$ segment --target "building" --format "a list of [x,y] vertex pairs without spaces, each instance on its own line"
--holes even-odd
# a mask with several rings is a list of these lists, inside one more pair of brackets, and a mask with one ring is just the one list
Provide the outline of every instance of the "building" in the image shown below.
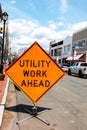
[[68,36],[63,40],[62,53],[62,62],[64,63],[69,62],[66,60],[67,58],[68,57],[72,54],[72,36]]
[[50,56],[58,63],[65,63],[69,61],[66,61],[67,57],[71,55],[71,52],[72,48],[71,50],[72,46],[72,37],[71,36],[67,36],[64,40],[59,40],[61,41],[56,40],[52,41],[51,43],[50,41],[50,48],[49,53],[50,51]]
[[54,60],[59,63],[60,63],[62,59],[61,54],[62,56],[62,50],[63,40],[59,41],[55,40],[51,42],[50,43],[50,51],[49,49],[50,55],[53,59]]
[[72,61],[70,60],[77,61],[83,61],[87,62],[87,28],[85,28],[79,31],[74,33],[72,37],[72,55],[67,58],[68,61]]

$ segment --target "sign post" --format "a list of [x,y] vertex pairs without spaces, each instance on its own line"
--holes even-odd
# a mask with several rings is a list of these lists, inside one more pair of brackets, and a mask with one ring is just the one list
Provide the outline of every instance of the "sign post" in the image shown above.
[[36,41],[18,58],[12,65],[10,65],[6,70],[6,74],[13,80],[20,90],[24,92],[32,101],[34,105],[34,108],[38,100],[50,90],[57,82],[58,81],[65,75],[65,73],[54,61],[44,50]]

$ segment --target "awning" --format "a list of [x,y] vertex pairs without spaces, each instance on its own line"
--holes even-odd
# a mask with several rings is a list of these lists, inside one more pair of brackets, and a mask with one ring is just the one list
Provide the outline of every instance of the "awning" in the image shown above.
[[79,54],[74,56],[70,56],[65,60],[70,61],[75,60],[79,60],[84,54]]

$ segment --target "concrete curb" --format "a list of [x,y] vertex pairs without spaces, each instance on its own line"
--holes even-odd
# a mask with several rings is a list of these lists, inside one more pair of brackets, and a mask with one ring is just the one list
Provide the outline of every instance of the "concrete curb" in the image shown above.
[[2,124],[2,121],[4,113],[5,106],[7,94],[8,92],[9,83],[9,79],[8,77],[5,89],[4,94],[2,101],[0,105],[0,128]]

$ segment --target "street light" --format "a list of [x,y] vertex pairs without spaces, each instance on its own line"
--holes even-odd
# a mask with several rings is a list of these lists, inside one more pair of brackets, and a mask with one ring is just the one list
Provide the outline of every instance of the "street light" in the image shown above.
[[4,53],[4,44],[5,32],[5,24],[8,18],[8,16],[7,12],[3,12],[5,13],[2,13],[2,17],[3,25],[3,38],[2,47],[1,60],[1,64],[0,73],[3,73],[3,65]]

